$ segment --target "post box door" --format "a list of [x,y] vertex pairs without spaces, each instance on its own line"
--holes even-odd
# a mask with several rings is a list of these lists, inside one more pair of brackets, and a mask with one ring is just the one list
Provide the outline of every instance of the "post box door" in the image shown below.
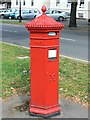
[[47,100],[46,106],[48,106],[57,105],[58,101],[58,77],[59,65],[58,61],[59,63],[59,52],[58,54],[59,50],[59,47],[55,48],[51,48],[47,50],[48,56],[47,60],[48,60],[47,64],[48,62],[47,67],[47,83],[46,87],[47,86],[46,92],[47,94],[46,95],[46,100],[47,98],[46,102]]

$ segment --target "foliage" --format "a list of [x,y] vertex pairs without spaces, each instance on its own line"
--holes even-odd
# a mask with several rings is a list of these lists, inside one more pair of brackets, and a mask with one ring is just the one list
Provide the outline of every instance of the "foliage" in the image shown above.
[[[29,57],[30,53],[28,49],[23,48],[14,46],[7,45],[5,44],[1,44],[2,46],[2,98],[4,98],[10,96],[14,94],[24,94],[22,93],[28,94],[30,90],[30,61]],[[60,63],[59,68],[60,66],[59,73],[59,91],[60,97],[67,98],[75,101],[85,103],[85,105],[88,101],[88,66],[86,63],[82,63],[72,60],[65,58],[60,58]],[[24,59],[20,59],[20,57],[25,57],[23,56],[28,56],[28,57]]]

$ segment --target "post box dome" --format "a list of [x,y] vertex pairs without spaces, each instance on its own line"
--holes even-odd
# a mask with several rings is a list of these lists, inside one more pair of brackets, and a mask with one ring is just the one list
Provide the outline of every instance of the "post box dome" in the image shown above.
[[30,22],[26,23],[26,25],[25,25],[28,30],[53,30],[51,29],[56,30],[60,30],[65,26],[63,24],[56,21],[52,18],[46,15],[45,12],[46,12],[46,8],[43,4],[41,11],[42,9],[42,15],[37,17],[33,20]]

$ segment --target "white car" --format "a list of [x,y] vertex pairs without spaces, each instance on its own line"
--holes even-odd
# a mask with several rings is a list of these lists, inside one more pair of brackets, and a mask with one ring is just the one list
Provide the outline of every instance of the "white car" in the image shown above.
[[46,14],[56,20],[62,21],[68,18],[69,17],[67,13],[68,12],[57,10],[50,10],[46,11]]
[[[38,14],[40,14],[39,10],[22,10],[21,13],[21,19],[31,19],[35,18]],[[15,14],[15,19],[20,19],[20,15],[19,11],[16,11]]]
[[8,10],[0,10],[0,16],[6,12]]
[[[58,10],[47,10],[46,13],[46,15],[51,17],[56,20],[62,21],[68,18],[69,18],[69,14],[67,12]],[[37,17],[40,16],[39,14]]]
[[3,10],[0,14],[0,18],[5,19],[3,18],[8,18],[8,15],[13,13],[17,10],[16,9],[8,8],[10,9]]

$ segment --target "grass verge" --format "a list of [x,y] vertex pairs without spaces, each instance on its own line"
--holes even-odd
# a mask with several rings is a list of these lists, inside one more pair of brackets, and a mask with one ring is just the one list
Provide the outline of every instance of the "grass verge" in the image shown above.
[[27,93],[29,90],[29,84],[30,86],[29,79],[30,81],[29,75],[30,69],[29,65],[30,67],[29,62],[29,58],[25,59],[20,59],[17,57],[29,56],[29,50],[18,47],[16,47],[4,44],[0,44],[2,45],[2,97],[4,98],[12,95],[15,94]]
[[12,20],[0,20],[0,23],[12,24],[19,25],[25,25],[26,22],[22,22],[24,21],[20,22],[17,20],[18,21]]
[[[19,25],[25,25],[26,22],[25,21],[19,22],[19,20],[15,21],[17,20],[13,20],[3,19],[1,21],[0,19],[0,23],[10,24]],[[71,30],[75,31],[73,30],[78,31],[84,31],[88,32],[90,29],[89,25],[87,26],[80,26],[72,28],[70,28],[66,26],[65,29]],[[30,21],[31,21],[31,20],[30,19]]]
[[[28,94],[30,90],[30,78],[29,73],[30,75],[30,61],[29,57],[30,54],[28,49],[23,48],[9,45],[1,43],[0,44],[2,47],[2,95],[0,94],[3,97],[1,98],[5,98],[14,94]],[[69,99],[78,102],[82,103],[86,105],[88,101],[88,64],[84,63],[76,62],[76,61],[65,58],[61,58],[60,61],[59,79],[59,91],[60,97]],[[21,56],[21,58],[24,56],[28,56],[26,59],[20,59]]]

